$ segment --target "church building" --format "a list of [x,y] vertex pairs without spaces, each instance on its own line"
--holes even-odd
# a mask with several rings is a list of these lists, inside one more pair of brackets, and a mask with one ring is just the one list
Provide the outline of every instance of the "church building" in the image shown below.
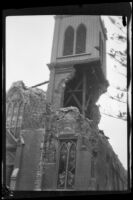
[[98,126],[101,117],[99,109],[96,103],[101,95],[106,92],[109,85],[106,75],[106,41],[107,39],[106,30],[100,16],[82,15],[57,15],[55,18],[55,24],[51,60],[48,65],[50,72],[50,77],[47,92],[41,90],[36,88],[27,88],[23,82],[16,82],[7,93],[6,142],[6,159],[7,157],[6,167],[7,183],[12,190],[45,191],[114,191],[120,191],[127,190],[127,174],[118,157],[113,150],[108,138],[102,130],[99,130]]

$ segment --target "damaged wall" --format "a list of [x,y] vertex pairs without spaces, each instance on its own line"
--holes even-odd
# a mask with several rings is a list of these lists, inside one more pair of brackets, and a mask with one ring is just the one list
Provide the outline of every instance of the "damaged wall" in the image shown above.
[[[127,177],[126,172],[112,148],[103,132],[98,129],[98,125],[101,116],[96,102],[100,96],[106,91],[109,84],[106,78],[106,55],[102,53],[100,38],[101,33],[103,42],[106,43],[106,32],[102,23],[99,17],[81,16],[63,16],[56,16],[55,30],[51,62],[48,66],[50,70],[50,79],[46,96],[44,91],[37,88],[27,88],[22,81],[15,82],[7,93],[6,106],[6,156],[7,160],[6,164],[7,184],[13,190],[85,190],[89,191],[96,190],[127,190]],[[62,56],[63,41],[62,39],[66,29],[70,25],[76,28],[82,23],[85,25],[87,31],[84,39],[86,47],[83,52],[66,56]],[[82,45],[82,41],[80,41],[79,49]],[[107,47],[104,45],[104,53]],[[58,45],[58,36],[60,40]],[[81,87],[78,86],[81,81]],[[105,57],[103,60],[101,56]]]
[[[80,190],[123,190],[127,188],[126,172],[113,150],[108,141],[108,138],[96,128],[92,120],[85,118],[80,114],[78,109],[74,107],[68,107],[66,108],[62,108],[55,112],[50,116],[51,120],[49,123],[48,127],[50,128],[46,129],[44,151],[44,170],[42,188],[44,190],[51,189],[58,189],[59,170],[60,162],[60,154],[61,156],[60,147],[61,142],[67,143],[72,141],[76,141],[76,169],[73,175],[73,184],[71,189]],[[52,143],[55,154],[55,158],[51,163],[47,156],[53,156],[48,153],[51,147],[51,141],[53,141]],[[113,167],[113,173],[118,174],[117,179],[114,184],[112,179],[112,163],[114,163],[115,169]],[[64,185],[61,189],[67,190],[67,183],[64,183]],[[61,180],[67,181],[68,178],[63,178],[63,174]],[[69,171],[66,167],[66,171],[67,177],[69,172]],[[67,163],[67,167],[69,168],[69,163]]]
[[[23,111],[22,124],[20,133],[20,137],[10,139],[11,135],[8,132],[11,130],[7,127],[7,144],[6,150],[7,158],[7,175],[10,174],[7,178],[9,184],[9,177],[11,174],[12,165],[14,169],[11,178],[11,184],[10,182],[11,189],[22,190],[86,190],[90,191],[95,190],[127,190],[127,177],[126,172],[108,141],[108,137],[105,136],[103,132],[98,129],[99,117],[97,113],[97,106],[96,108],[96,112],[93,113],[96,120],[86,118],[80,113],[78,108],[72,107],[60,108],[56,111],[45,99],[45,94],[39,90],[34,89],[23,89],[26,94],[25,107]],[[13,147],[13,159],[10,164],[10,156],[12,147]],[[19,93],[19,89],[15,93]],[[10,96],[8,92],[8,99]]]
[[[26,152],[32,153],[31,148],[32,146],[34,150],[34,146],[35,136],[37,134],[36,130],[45,128],[44,127],[45,121],[45,115],[47,112],[48,106],[46,106],[45,93],[44,91],[37,88],[27,88],[22,81],[18,81],[18,82],[13,83],[11,87],[7,93],[6,102],[6,170],[7,178],[6,182],[9,187],[10,183],[10,180],[13,169],[18,168],[23,168],[23,162],[25,162],[22,157],[22,165],[20,167],[19,161],[20,163],[20,158],[18,157],[21,157],[26,156],[26,153],[22,156],[20,151],[25,151],[25,148],[29,145],[30,150]],[[32,135],[30,143],[27,145],[28,139],[27,137],[25,142],[24,140],[25,145],[21,144],[21,136],[22,138],[21,132],[22,130],[26,130],[29,134],[30,135],[30,132],[36,133]],[[22,189],[25,185],[20,184]],[[30,170],[30,168],[27,163],[28,170]],[[20,169],[19,174],[20,175],[21,174],[21,170]],[[36,154],[37,156],[37,152],[33,152]],[[31,158],[35,158],[32,155]],[[22,146],[22,150],[21,149]]]

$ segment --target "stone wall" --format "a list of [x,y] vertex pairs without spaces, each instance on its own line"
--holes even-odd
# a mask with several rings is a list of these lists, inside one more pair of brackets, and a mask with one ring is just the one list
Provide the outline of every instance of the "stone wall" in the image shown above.
[[[30,131],[37,134],[37,129],[44,128],[45,120],[45,116],[48,111],[47,111],[49,106],[47,105],[46,104],[45,93],[44,91],[37,88],[27,88],[22,81],[18,81],[18,82],[13,83],[11,87],[7,93],[6,104],[7,109],[6,116],[6,122],[7,120],[6,127],[6,159],[7,183],[9,186],[10,182],[11,174],[13,173],[13,169],[15,169],[16,162],[17,162],[18,167],[19,169],[19,165],[18,162],[20,162],[20,158],[16,160],[16,156],[22,156],[19,152],[21,148],[20,146],[19,148],[19,142],[21,137],[20,133],[23,129],[29,131],[29,135],[30,135]],[[35,138],[40,136],[38,134],[36,137],[34,133],[33,139],[32,137],[33,142]],[[34,147],[31,140],[30,146],[34,149]],[[20,107],[16,107],[18,108],[17,110],[15,105],[19,105],[20,103]],[[17,151],[20,155],[15,155]],[[27,136],[26,141],[27,142],[28,141],[28,137]],[[26,155],[26,153],[24,150],[24,154]],[[35,156],[37,155],[35,151]],[[16,133],[17,130],[17,135]]]
[[[76,163],[75,182],[74,189],[79,190],[122,190],[126,188],[121,185],[127,185],[126,178],[126,172],[113,150],[111,146],[108,141],[108,137],[105,136],[103,132],[98,129],[93,121],[83,117],[84,116],[80,114],[78,109],[74,107],[69,107],[65,108],[62,108],[54,112],[49,115],[49,123],[47,120],[45,137],[44,144],[44,172],[43,179],[44,181],[42,186],[43,190],[51,189],[52,188],[57,189],[57,181],[60,156],[60,150],[59,146],[61,141],[69,141],[76,140],[77,144],[76,157]],[[112,167],[114,164],[113,168],[115,172],[115,184],[112,179]],[[54,158],[53,160],[52,157],[55,151]],[[116,185],[114,189],[114,184]]]
[[[58,190],[59,186],[58,183],[63,180],[62,175],[59,171],[60,166],[61,146],[62,144],[66,145],[68,153],[66,155],[68,160],[67,163],[66,174],[70,179],[66,178],[65,186],[63,186],[62,190],[67,190],[67,181],[69,180],[70,188],[76,190],[86,190],[90,191],[95,190],[126,190],[127,186],[127,176],[126,172],[108,141],[109,138],[105,136],[104,132],[99,130],[97,125],[100,118],[98,108],[94,106],[94,112],[92,113],[92,119],[90,120],[82,115],[76,107],[72,107],[60,108],[56,111],[45,99],[45,95],[41,90],[35,89],[24,89],[23,94],[25,100],[25,92],[26,96],[25,106],[23,112],[22,125],[20,131],[20,137],[17,139],[10,138],[9,129],[7,129],[7,145],[6,149],[7,157],[7,175],[11,175],[11,188],[18,190]],[[73,158],[75,163],[74,170],[71,171],[71,177],[68,176],[69,172],[69,158],[71,154],[70,146],[75,145],[76,151]],[[11,174],[11,168],[13,165],[13,173]],[[12,153],[11,149],[13,149],[13,160],[12,157]],[[10,177],[6,177],[8,182]]]

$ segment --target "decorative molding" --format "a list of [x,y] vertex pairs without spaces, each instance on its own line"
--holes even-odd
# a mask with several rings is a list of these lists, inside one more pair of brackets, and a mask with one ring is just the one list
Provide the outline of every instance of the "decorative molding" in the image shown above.
[[59,67],[64,68],[62,67],[66,66],[66,68],[72,67],[77,64],[85,64],[89,63],[87,64],[94,62],[98,62],[100,65],[100,57],[99,56],[97,57],[84,59],[82,60],[78,60],[66,61],[58,62],[54,62],[47,64],[50,70],[54,68],[55,68],[55,69]]
[[81,53],[79,54],[75,54],[64,56],[57,57],[56,59],[61,59],[74,57],[78,57],[87,56],[88,55],[89,56],[93,54],[89,53]]

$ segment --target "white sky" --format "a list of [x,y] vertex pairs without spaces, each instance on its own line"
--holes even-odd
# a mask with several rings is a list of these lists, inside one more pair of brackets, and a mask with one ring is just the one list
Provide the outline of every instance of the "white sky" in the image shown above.
[[[12,16],[6,18],[6,90],[8,90],[13,82],[21,80],[29,87],[45,81],[49,80],[49,70],[46,64],[50,63],[52,45],[54,28],[54,19],[52,15],[45,15],[43,16]],[[99,125],[99,129],[100,127],[110,139],[110,142],[115,152],[126,169],[127,169],[127,122],[102,115],[101,121]],[[107,56],[107,78],[111,85],[115,86],[126,87],[126,78],[118,74],[112,65],[117,65],[120,72],[127,74],[124,68],[119,67],[118,63],[114,62],[114,60]],[[115,101],[110,100],[106,95],[102,95],[99,101],[102,106],[107,109],[116,114],[120,108],[126,112],[126,105]],[[107,17],[103,17],[108,34],[108,37],[114,32],[118,33],[120,30],[111,24]],[[118,50],[126,49],[126,44],[114,43],[108,39],[107,42],[107,50],[112,47]],[[108,90],[110,94],[117,92],[110,87],[109,86]],[[45,85],[39,88],[46,90],[48,85]],[[126,100],[126,94],[123,98]]]

